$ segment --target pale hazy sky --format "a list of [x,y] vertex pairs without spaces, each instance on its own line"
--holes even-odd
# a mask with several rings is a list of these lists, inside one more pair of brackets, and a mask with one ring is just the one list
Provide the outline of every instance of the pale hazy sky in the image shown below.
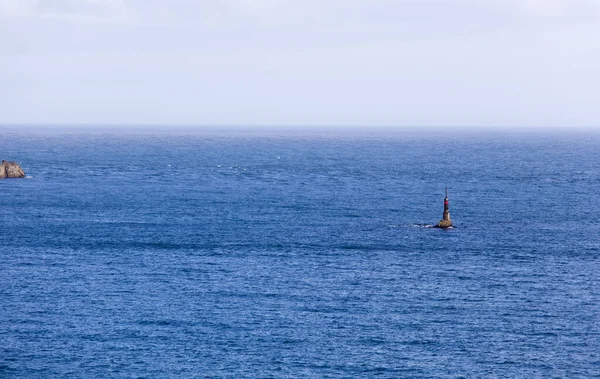
[[600,0],[110,0],[0,0],[0,123],[187,124],[212,125],[325,125],[533,126],[600,127]]

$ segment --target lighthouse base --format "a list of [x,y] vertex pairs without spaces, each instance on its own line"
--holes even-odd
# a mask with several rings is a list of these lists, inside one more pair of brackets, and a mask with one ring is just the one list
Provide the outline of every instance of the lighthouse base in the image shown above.
[[437,228],[444,228],[442,229],[452,228],[453,226],[451,221],[449,220],[442,220],[436,225],[434,226]]

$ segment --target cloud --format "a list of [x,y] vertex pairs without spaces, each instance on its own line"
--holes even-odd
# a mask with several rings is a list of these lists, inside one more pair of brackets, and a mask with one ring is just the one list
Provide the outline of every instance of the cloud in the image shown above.
[[0,16],[12,18],[49,19],[59,20],[68,22],[89,23],[127,23],[133,20],[132,15],[124,0],[60,0],[56,1],[46,0],[0,0]]
[[596,0],[326,0],[220,0],[202,1],[180,0],[161,1],[157,0],[128,0],[127,4],[131,12],[135,13],[142,23],[178,28],[184,27],[196,30],[219,31],[227,32],[244,30],[250,33],[266,31],[279,34],[304,32],[308,35],[322,33],[355,36],[359,39],[369,35],[378,38],[428,38],[433,35],[444,36],[502,29],[549,27],[597,22],[600,18],[600,1]]
[[39,1],[37,9],[41,17],[62,19],[70,21],[83,22],[127,22],[131,21],[131,16],[124,0],[62,0],[58,2]]
[[513,27],[517,25],[535,26],[551,23],[558,24],[597,20],[600,13],[600,1],[596,0],[327,0],[212,0],[208,1],[172,0],[0,0],[0,17],[22,17],[82,23],[144,23],[148,25],[181,26],[197,29],[206,28],[216,30],[251,28],[342,33],[360,33],[405,31],[409,28],[449,31],[453,29],[462,30],[487,24],[489,29],[500,26]]
[[486,0],[487,4],[496,9],[510,12],[520,20],[557,22],[558,21],[578,21],[596,19],[600,16],[600,2],[593,0]]
[[34,12],[35,7],[37,2],[36,0],[0,0],[0,16],[9,17],[24,17],[31,16]]

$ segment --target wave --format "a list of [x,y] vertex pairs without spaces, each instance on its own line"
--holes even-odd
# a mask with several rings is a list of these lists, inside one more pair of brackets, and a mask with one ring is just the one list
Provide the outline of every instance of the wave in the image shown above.
[[435,228],[434,224],[417,223],[414,223],[410,224],[392,224],[386,225],[390,228],[408,228],[406,227],[415,228]]
[[409,226],[413,227],[418,228],[435,228],[435,225],[431,224],[412,224]]

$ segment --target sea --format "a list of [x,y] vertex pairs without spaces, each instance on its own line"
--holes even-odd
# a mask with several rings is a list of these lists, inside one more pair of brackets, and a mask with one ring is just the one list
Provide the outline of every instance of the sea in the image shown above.
[[[164,129],[2,128],[1,159],[20,162],[28,177],[0,180],[0,378],[600,378],[600,132],[540,129],[534,130],[441,129],[353,130]],[[441,219],[446,186],[454,229],[432,228]]]

